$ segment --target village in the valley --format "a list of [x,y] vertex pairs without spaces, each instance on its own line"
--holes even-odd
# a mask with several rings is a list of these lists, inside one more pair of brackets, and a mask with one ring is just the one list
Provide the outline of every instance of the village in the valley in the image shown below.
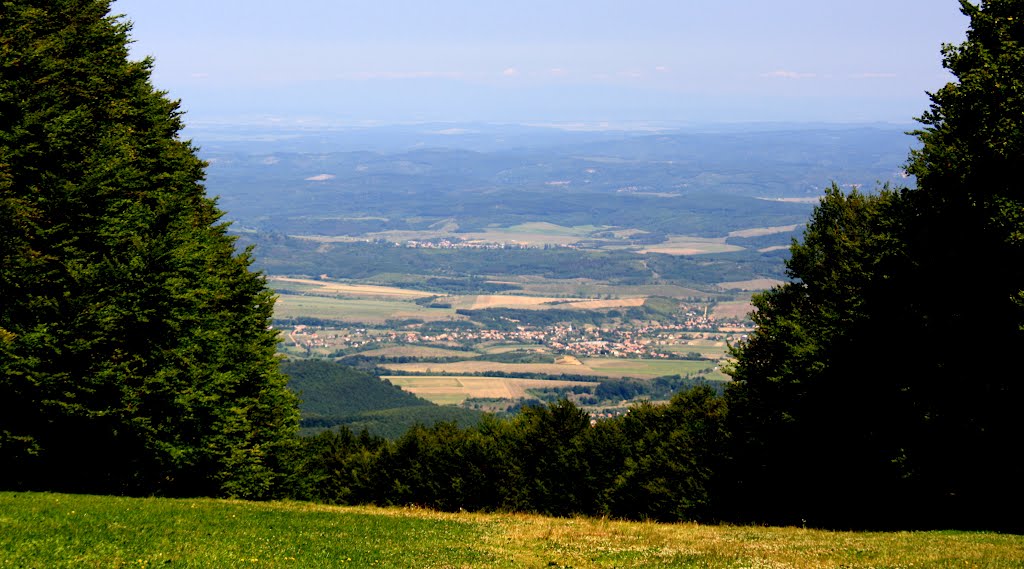
[[425,329],[422,323],[405,324],[399,328],[376,328],[364,325],[347,327],[338,325],[317,326],[300,324],[284,329],[286,347],[331,357],[339,357],[390,345],[427,346],[451,349],[471,350],[480,345],[503,345],[532,346],[552,354],[574,357],[597,357],[663,359],[712,359],[698,350],[686,351],[678,348],[691,342],[714,343],[734,342],[744,337],[748,329],[747,323],[719,322],[712,316],[694,311],[671,323],[651,322],[640,325],[605,326],[562,324],[539,326],[520,323],[509,329],[472,328],[434,323]]

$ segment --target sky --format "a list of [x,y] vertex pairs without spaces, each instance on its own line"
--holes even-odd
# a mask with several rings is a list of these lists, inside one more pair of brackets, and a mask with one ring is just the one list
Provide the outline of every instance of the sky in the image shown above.
[[910,122],[927,108],[927,95],[952,79],[941,66],[941,44],[963,42],[968,22],[956,0],[510,0],[292,0],[288,2],[257,0],[114,0],[111,11],[133,21],[131,57],[154,57],[153,85],[182,100],[189,122],[229,123],[358,124],[441,122],[627,124],[750,122]]

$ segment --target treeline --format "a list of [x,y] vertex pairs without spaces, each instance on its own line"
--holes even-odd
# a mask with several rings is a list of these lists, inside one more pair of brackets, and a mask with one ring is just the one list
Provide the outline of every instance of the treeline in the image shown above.
[[699,386],[709,387],[719,395],[724,393],[725,382],[708,380],[702,375],[693,376],[689,374],[682,376],[677,374],[649,379],[635,379],[631,378],[613,379],[602,378],[593,385],[578,385],[534,388],[527,391],[536,403],[544,402],[551,403],[568,398],[586,406],[616,406],[628,401],[639,401],[643,400],[658,401],[668,400],[679,392]]
[[411,429],[421,426],[449,422],[468,427],[478,424],[486,416],[483,412],[465,407],[445,406],[431,404],[418,406],[373,410],[346,417],[335,417],[327,420],[315,419],[303,424],[308,426],[300,431],[305,435],[313,435],[337,428],[345,429],[355,433],[367,432],[371,436],[394,440],[400,437]]
[[588,414],[566,400],[544,407],[525,407],[512,420],[486,418],[476,426],[465,427],[442,422],[431,427],[416,426],[394,441],[346,429],[330,431],[302,440],[291,461],[295,468],[287,483],[291,498],[338,504],[415,505],[449,511],[470,510],[524,511],[560,516],[581,514],[657,520],[712,520],[718,516],[721,493],[716,486],[727,448],[725,403],[709,388],[701,387],[679,394],[668,405],[639,404],[626,415],[592,424]]

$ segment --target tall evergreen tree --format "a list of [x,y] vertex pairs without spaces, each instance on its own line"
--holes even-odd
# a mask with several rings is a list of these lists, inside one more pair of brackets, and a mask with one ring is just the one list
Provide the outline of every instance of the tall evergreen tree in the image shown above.
[[1024,345],[1024,195],[1017,171],[1024,155],[1024,1],[987,0],[977,4],[960,2],[971,23],[966,42],[943,48],[944,64],[957,78],[934,94],[917,135],[923,146],[912,153],[908,169],[917,179],[917,188],[871,197],[830,192],[816,211],[801,243],[794,246],[788,266],[793,282],[756,298],[758,331],[736,348],[735,386],[729,393],[742,490],[738,504],[761,504],[757,514],[791,522],[806,518],[821,523],[887,525],[908,523],[1019,528],[1016,513],[1024,503],[1019,481],[1024,474],[1015,451],[1024,433],[1019,417],[1024,391],[1013,354]]
[[128,60],[129,24],[109,14],[108,0],[5,0],[0,13],[0,432],[0,483],[5,486],[105,492],[263,496],[273,489],[275,451],[293,438],[298,411],[274,359],[276,333],[267,327],[275,299],[261,275],[250,271],[250,252],[236,253],[220,211],[202,186],[204,165],[191,144],[178,138],[183,125],[179,106],[150,84],[151,60]]

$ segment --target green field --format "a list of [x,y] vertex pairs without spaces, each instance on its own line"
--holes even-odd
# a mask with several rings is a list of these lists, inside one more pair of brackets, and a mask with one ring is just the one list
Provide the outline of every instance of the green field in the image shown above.
[[397,300],[382,300],[355,298],[333,298],[329,297],[280,294],[274,312],[275,318],[282,319],[305,317],[340,321],[374,323],[382,323],[390,319],[402,319],[417,318],[427,321],[438,321],[458,318],[453,309],[431,308],[420,306],[412,302]]
[[557,519],[526,515],[488,514],[445,514],[422,510],[322,506],[303,503],[261,503],[204,499],[146,499],[26,493],[0,493],[0,566],[32,568],[96,567],[111,568],[179,567],[200,568],[251,567],[278,568],[377,567],[458,568],[572,567],[576,569],[662,567],[739,568],[881,568],[904,569],[936,567],[998,569],[1019,568],[1024,557],[1024,537],[980,532],[910,532],[876,533],[831,532],[793,528],[641,523],[579,518]]

